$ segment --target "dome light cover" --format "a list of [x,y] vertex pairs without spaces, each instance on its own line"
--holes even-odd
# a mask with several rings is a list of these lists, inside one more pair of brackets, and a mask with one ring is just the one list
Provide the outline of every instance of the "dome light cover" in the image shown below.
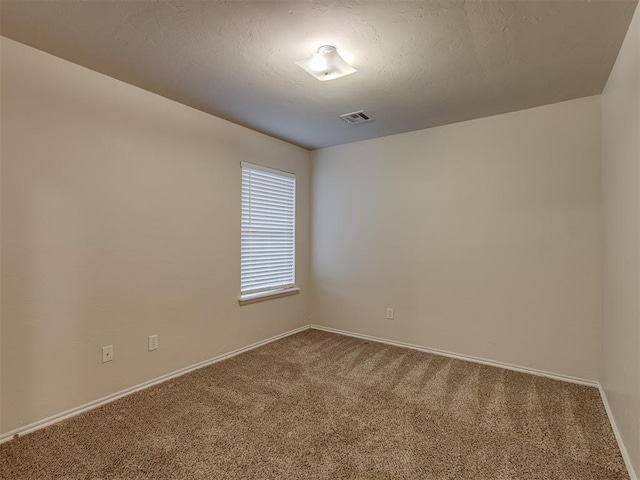
[[333,80],[356,72],[357,70],[347,63],[344,60],[338,53],[334,46],[325,45],[318,48],[317,52],[310,58],[294,62],[317,79],[321,81]]

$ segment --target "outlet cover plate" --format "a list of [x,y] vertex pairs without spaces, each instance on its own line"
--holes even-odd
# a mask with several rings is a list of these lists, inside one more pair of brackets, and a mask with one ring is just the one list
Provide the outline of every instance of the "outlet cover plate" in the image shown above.
[[155,335],[150,335],[148,338],[148,350],[151,351],[156,350],[158,347],[158,334],[153,334]]
[[102,363],[104,363],[109,362],[113,360],[113,345],[108,345],[110,346],[106,346],[102,347]]

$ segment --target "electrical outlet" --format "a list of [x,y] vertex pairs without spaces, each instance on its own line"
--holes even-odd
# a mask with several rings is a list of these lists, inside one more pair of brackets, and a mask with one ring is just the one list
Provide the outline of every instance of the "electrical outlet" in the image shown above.
[[102,347],[102,363],[104,363],[109,362],[113,360],[113,345],[108,345],[110,346],[106,346]]
[[151,351],[156,350],[158,347],[158,334],[156,334],[148,337],[148,350]]
[[393,308],[387,308],[387,319],[390,320],[394,319],[394,313]]

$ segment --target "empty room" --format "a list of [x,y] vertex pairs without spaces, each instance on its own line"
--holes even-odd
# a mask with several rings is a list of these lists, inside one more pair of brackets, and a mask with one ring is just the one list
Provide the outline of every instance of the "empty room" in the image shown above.
[[385,1],[303,0],[0,0],[0,478],[4,480],[93,479],[130,480],[193,479],[638,480],[640,473],[640,8],[637,0],[389,0]]

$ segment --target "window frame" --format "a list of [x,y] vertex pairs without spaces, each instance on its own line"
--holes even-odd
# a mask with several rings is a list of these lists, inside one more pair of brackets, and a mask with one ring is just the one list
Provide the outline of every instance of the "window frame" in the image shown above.
[[[241,162],[241,214],[240,218],[241,224],[240,253],[240,294],[238,300],[240,305],[243,305],[299,293],[299,288],[296,283],[296,209],[297,179],[294,173],[285,171],[247,162]],[[293,262],[291,273],[292,283],[287,285],[270,287],[264,287],[248,293],[244,293],[242,289],[243,283],[243,258],[242,260],[244,231],[243,223],[244,217],[245,196],[244,173],[245,170],[262,172],[284,178],[293,179],[293,201],[292,208],[293,212],[292,221],[293,232],[292,245],[292,250]]]

